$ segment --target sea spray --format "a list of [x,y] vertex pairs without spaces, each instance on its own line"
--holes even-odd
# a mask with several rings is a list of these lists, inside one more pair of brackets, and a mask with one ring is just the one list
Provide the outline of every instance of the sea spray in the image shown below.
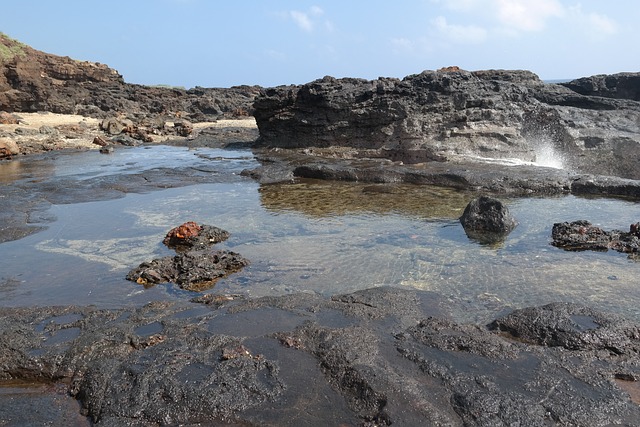
[[558,151],[551,140],[547,137],[537,137],[531,138],[528,141],[535,153],[535,159],[534,164],[540,166],[558,169],[565,169],[565,159],[562,153]]

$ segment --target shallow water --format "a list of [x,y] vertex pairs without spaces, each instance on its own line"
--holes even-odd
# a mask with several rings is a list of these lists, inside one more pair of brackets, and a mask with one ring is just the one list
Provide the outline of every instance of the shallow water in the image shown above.
[[468,239],[457,219],[470,199],[476,195],[430,186],[386,185],[317,181],[308,181],[264,186],[236,177],[242,169],[258,165],[250,158],[250,152],[206,149],[195,151],[174,147],[156,147],[149,149],[122,150],[114,157],[85,153],[57,156],[45,172],[24,160],[19,175],[0,170],[4,183],[22,179],[50,179],[57,176],[76,179],[188,164],[205,165],[214,173],[235,175],[232,181],[161,190],[145,194],[129,194],[119,199],[52,206],[49,212],[57,218],[46,230],[17,241],[0,244],[0,306],[91,304],[106,307],[141,304],[154,300],[189,299],[195,295],[168,284],[147,289],[123,279],[129,270],[142,262],[172,253],[160,243],[167,230],[189,219],[227,229],[232,237],[217,248],[236,251],[251,261],[251,266],[218,282],[214,291],[259,296],[311,291],[327,295],[384,285],[433,290],[451,301],[452,310],[460,321],[486,322],[505,310],[557,301],[572,301],[623,314],[640,321],[639,262],[630,261],[624,254],[613,252],[566,252],[550,245],[551,226],[556,222],[586,219],[606,229],[624,229],[638,221],[639,203],[612,199],[587,199],[570,196],[550,198],[504,199],[520,224],[500,246],[486,247]]

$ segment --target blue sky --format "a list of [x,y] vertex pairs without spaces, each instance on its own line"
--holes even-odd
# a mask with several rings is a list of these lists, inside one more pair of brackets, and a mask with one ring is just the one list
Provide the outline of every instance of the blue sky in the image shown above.
[[20,0],[3,3],[0,15],[0,31],[40,50],[77,59],[104,63],[116,69],[131,83],[184,86],[225,87],[243,84],[270,86],[305,83],[324,76],[365,78],[398,77],[453,65],[469,70],[488,69],[529,69],[544,79],[561,79],[625,71],[640,71],[640,3],[636,0],[418,0],[397,1],[383,0],[272,1],[244,0],[111,0],[107,2],[84,0]]

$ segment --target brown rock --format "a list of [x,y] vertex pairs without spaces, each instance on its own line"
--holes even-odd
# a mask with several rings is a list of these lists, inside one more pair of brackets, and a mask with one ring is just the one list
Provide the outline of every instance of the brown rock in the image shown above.
[[16,124],[20,123],[18,117],[13,114],[2,111],[0,111],[0,124]]
[[14,155],[20,154],[19,148],[16,142],[6,138],[0,138],[0,159],[5,158],[10,158]]
[[100,136],[96,136],[93,141],[93,144],[100,145],[98,146],[104,147],[110,144],[109,143],[109,142],[102,137]]
[[135,127],[132,121],[128,119],[124,119],[112,117],[103,120],[100,125],[100,129],[111,135],[117,135],[124,132],[127,133],[131,133],[135,128]]
[[197,237],[202,229],[202,227],[195,222],[190,221],[184,223],[181,225],[170,230],[163,241],[164,244],[168,246],[178,246],[182,244],[191,238]]
[[190,121],[184,120],[179,120],[174,123],[174,126],[177,134],[180,136],[186,137],[190,135],[193,131],[193,126]]

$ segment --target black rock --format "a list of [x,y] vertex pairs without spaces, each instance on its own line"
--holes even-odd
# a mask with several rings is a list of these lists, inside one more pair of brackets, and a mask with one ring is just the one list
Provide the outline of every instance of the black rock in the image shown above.
[[485,196],[474,199],[468,204],[460,218],[460,221],[467,235],[471,238],[486,243],[491,243],[499,241],[505,238],[518,224],[514,217],[511,215],[506,205],[497,199]]
[[264,89],[254,103],[256,120],[260,131],[259,145],[283,148],[314,148],[349,147],[353,157],[380,157],[409,164],[431,161],[468,161],[479,158],[505,159],[514,158],[529,162],[540,161],[544,156],[563,160],[564,167],[575,172],[640,179],[638,156],[640,140],[640,103],[635,96],[631,77],[623,75],[608,76],[606,86],[612,88],[612,98],[604,98],[601,93],[580,91],[579,85],[544,84],[533,72],[493,70],[470,72],[458,69],[446,69],[407,76],[403,79],[383,78],[372,80],[327,77],[302,85]]
[[[555,304],[518,310],[493,322],[490,329],[477,325],[456,323],[445,312],[451,303],[432,293],[398,288],[382,287],[326,298],[312,293],[250,299],[216,295],[199,304],[157,301],[141,307],[99,310],[93,307],[0,308],[0,379],[16,384],[55,383],[67,400],[78,399],[83,413],[98,425],[344,425],[559,426],[638,425],[640,406],[626,390],[633,390],[640,375],[640,327],[631,321],[574,304]],[[68,425],[56,411],[25,411],[34,391],[27,393],[0,396],[3,420],[11,425]]]

